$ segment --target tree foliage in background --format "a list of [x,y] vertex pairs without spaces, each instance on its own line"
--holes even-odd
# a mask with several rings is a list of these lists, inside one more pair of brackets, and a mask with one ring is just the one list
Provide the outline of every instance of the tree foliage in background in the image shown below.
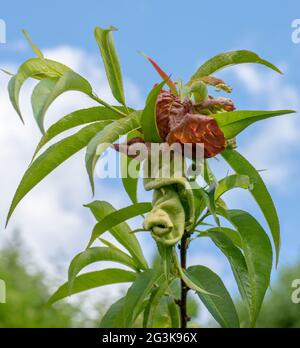
[[92,320],[76,305],[61,303],[51,307],[46,305],[50,295],[49,286],[50,281],[45,277],[44,273],[37,270],[35,266],[30,264],[27,251],[23,241],[15,234],[13,240],[5,245],[0,251],[0,278],[5,280],[7,289],[7,299],[5,304],[0,304],[0,327],[5,328],[49,328],[92,327],[96,327],[99,320]]
[[[72,260],[69,269],[69,279],[50,297],[49,304],[54,303],[68,296],[94,288],[117,283],[131,283],[127,293],[109,308],[102,320],[101,327],[134,327],[141,316],[145,327],[155,327],[155,312],[163,304],[167,307],[169,320],[165,322],[171,327],[186,327],[188,321],[187,298],[188,291],[194,291],[221,327],[240,327],[240,322],[234,303],[221,278],[210,269],[202,265],[187,267],[187,251],[190,243],[208,237],[226,256],[234,274],[241,295],[248,309],[250,326],[254,326],[270,282],[274,250],[277,264],[280,250],[280,228],[278,216],[272,199],[259,173],[236,149],[236,137],[254,122],[294,112],[290,110],[261,111],[253,110],[235,110],[232,100],[222,97],[215,98],[209,95],[209,88],[229,94],[232,90],[224,81],[212,75],[219,70],[236,64],[249,63],[261,64],[279,73],[279,69],[253,52],[244,50],[225,52],[214,57],[202,64],[188,82],[174,81],[151,59],[146,57],[158,72],[162,81],[154,86],[149,93],[143,110],[134,110],[127,105],[120,64],[112,36],[116,28],[103,29],[99,27],[95,31],[95,37],[99,47],[110,88],[119,105],[110,105],[99,97],[85,78],[63,64],[46,58],[25,32],[27,38],[36,56],[24,62],[10,80],[8,88],[11,102],[19,116],[23,120],[19,100],[20,90],[27,79],[32,78],[38,81],[31,97],[33,113],[42,135],[31,163],[18,186],[8,214],[7,223],[23,197],[62,163],[82,149],[86,149],[85,164],[93,192],[95,192],[94,171],[98,161],[111,144],[116,143],[121,136],[127,136],[127,146],[134,142],[179,144],[192,143],[193,149],[204,143],[205,164],[202,174],[205,183],[202,187],[197,184],[197,176],[185,174],[159,180],[144,178],[144,189],[153,191],[153,203],[138,201],[137,192],[138,178],[123,178],[124,187],[133,204],[117,211],[108,201],[97,200],[85,206],[95,215],[96,223],[86,248]],[[78,110],[63,117],[45,131],[44,120],[48,109],[54,100],[67,91],[75,91],[85,94],[97,104],[91,108]],[[224,193],[240,187],[249,191],[259,206],[269,226],[269,234],[249,212],[230,209],[222,199]],[[156,242],[162,261],[157,267],[150,268],[135,233],[141,230],[149,232]],[[217,180],[209,165],[210,158],[220,154],[235,173]],[[126,266],[81,273],[87,266],[102,261],[109,261]],[[126,220],[145,215],[144,224],[138,231],[132,231]],[[57,136],[78,126],[80,129],[45,149],[46,145]],[[103,238],[104,232],[109,232],[120,245],[122,249]],[[215,224],[209,227],[207,220],[212,216]],[[181,289],[179,294],[175,287],[179,281]],[[125,161],[124,168],[136,160]],[[170,90],[162,90],[167,85]],[[188,189],[193,183],[194,189]]]

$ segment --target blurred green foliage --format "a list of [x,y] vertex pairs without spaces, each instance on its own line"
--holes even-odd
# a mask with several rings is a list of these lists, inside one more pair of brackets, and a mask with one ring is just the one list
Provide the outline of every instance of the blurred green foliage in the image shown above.
[[[292,302],[292,293],[296,290],[292,288],[292,282],[296,279],[300,279],[300,263],[293,266],[283,268],[279,273],[277,280],[271,286],[264,303],[256,325],[257,328],[300,328],[300,303],[297,304]],[[238,304],[242,320],[242,325],[246,323],[247,314],[245,308],[240,304]]]
[[25,250],[22,241],[18,238],[13,238],[13,243],[6,244],[0,251],[0,278],[6,281],[6,290],[7,296],[5,304],[0,304],[0,328],[51,328],[88,327],[96,327],[97,323],[89,318],[79,309],[79,305],[75,305],[64,302],[50,307],[46,306],[47,301],[51,295],[49,287],[50,281],[46,279],[44,274],[38,271],[27,262],[29,252],[24,258]]

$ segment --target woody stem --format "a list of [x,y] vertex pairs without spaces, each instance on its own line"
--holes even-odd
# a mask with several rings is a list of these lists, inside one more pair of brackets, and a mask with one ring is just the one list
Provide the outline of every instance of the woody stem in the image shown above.
[[[181,291],[180,308],[181,328],[186,328],[187,326],[188,319],[187,310],[187,294],[189,289],[186,285],[182,279],[181,281]],[[185,232],[181,240],[180,249],[180,260],[182,270],[186,269],[187,250],[188,246],[188,234]]]

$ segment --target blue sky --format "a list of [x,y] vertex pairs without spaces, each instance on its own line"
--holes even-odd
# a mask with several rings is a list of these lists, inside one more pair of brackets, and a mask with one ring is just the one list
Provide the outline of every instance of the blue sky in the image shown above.
[[[296,18],[300,18],[300,9],[298,1],[264,1],[239,2],[235,0],[207,2],[193,1],[121,0],[72,2],[55,0],[45,3],[29,0],[25,2],[10,1],[1,5],[0,16],[7,24],[7,44],[0,45],[0,60],[2,67],[15,67],[31,55],[20,30],[26,28],[39,46],[55,56],[68,58],[70,62],[78,62],[79,69],[97,83],[98,75],[94,68],[100,61],[93,35],[93,28],[98,25],[105,27],[111,24],[120,29],[115,35],[125,78],[130,86],[131,100],[139,106],[153,84],[157,81],[157,76],[138,51],[143,51],[155,59],[175,78],[187,79],[204,60],[220,52],[235,49],[251,49],[280,67],[286,73],[281,77],[263,67],[244,66],[219,73],[234,89],[232,97],[239,109],[253,109],[300,108],[300,44],[293,43],[291,39],[292,30],[291,23]],[[258,169],[269,169],[264,175],[278,209],[282,228],[282,255],[280,267],[297,260],[300,250],[299,217],[299,182],[300,154],[299,138],[300,134],[299,115],[257,124],[243,134],[239,139],[240,151],[254,161]],[[39,205],[46,200],[52,213],[57,196],[49,197],[49,192],[45,189],[31,201],[27,196],[27,205],[19,216],[17,210],[13,226],[30,229],[26,224],[35,224],[35,231],[30,234],[36,249],[44,242],[38,225],[47,223],[47,216],[41,218],[23,219],[19,217],[35,210],[43,216]],[[62,222],[64,230],[81,222],[74,221],[72,212],[77,211],[74,202],[64,196],[56,213],[57,221],[50,221],[54,230],[60,228],[58,221]],[[8,161],[6,167],[15,168],[16,164],[12,159],[17,150],[13,150],[10,141],[20,144],[26,128],[22,129],[15,118],[16,133],[13,123],[8,126],[12,133],[12,138],[1,140],[2,151],[10,150],[10,155],[2,158]],[[193,248],[192,259],[207,261],[216,267],[219,256],[207,241]],[[241,206],[257,215],[264,225],[262,217],[249,195],[239,191],[227,197],[234,208]],[[27,143],[26,152],[19,159],[23,161],[14,174],[2,173],[7,180],[7,194],[11,195],[30,157],[31,148]],[[119,183],[110,182],[109,187],[98,181],[98,197],[110,195],[118,207],[120,191]],[[63,191],[67,167],[42,184]],[[66,256],[83,247],[90,231],[76,231],[82,241]],[[55,253],[66,248],[63,241],[69,241],[72,236],[68,235],[60,244],[53,243]],[[85,203],[89,198],[88,188],[74,197]],[[226,175],[227,167],[215,162],[219,174]],[[90,226],[91,221],[81,209],[80,215],[87,223],[79,226]],[[1,126],[4,135],[8,121],[3,113]],[[81,183],[78,178],[75,184],[88,186],[84,172]],[[82,157],[77,157],[81,165],[73,167],[84,171]],[[2,203],[1,217],[8,208]],[[32,116],[26,108],[27,120]],[[103,79],[99,68],[99,81]],[[37,139],[39,133],[31,133]],[[5,199],[6,206],[9,201],[8,195]],[[8,103],[4,95],[2,101]],[[1,88],[7,83],[4,79]],[[6,111],[12,113],[7,105]],[[227,273],[221,266],[220,271]],[[14,178],[8,181],[10,174]],[[66,209],[62,218],[62,209]],[[48,225],[49,235],[52,229]]]

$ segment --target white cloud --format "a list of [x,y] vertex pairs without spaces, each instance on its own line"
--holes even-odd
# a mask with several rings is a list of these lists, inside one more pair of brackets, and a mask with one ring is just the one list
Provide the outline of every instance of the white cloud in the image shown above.
[[[263,175],[267,183],[280,188],[285,183],[292,178],[299,181],[297,171],[298,163],[295,159],[299,146],[300,127],[298,120],[298,115],[291,115],[266,120],[254,126],[255,132],[249,133],[242,145],[240,151],[259,169],[268,169]],[[251,109],[259,107],[265,109],[290,109],[299,110],[300,102],[298,90],[293,85],[289,84],[284,76],[275,73],[271,71],[263,72],[255,67],[247,65],[241,65],[232,70],[233,74],[242,84],[248,93],[251,105],[256,105]]]
[[[51,271],[53,255],[60,255],[61,261],[68,262],[75,253],[81,251],[85,246],[89,238],[94,221],[88,214],[82,204],[91,201],[91,193],[85,170],[83,153],[79,153],[59,168],[42,182],[23,200],[17,209],[5,234],[6,238],[11,235],[13,229],[19,228],[26,243],[30,246],[34,256],[42,266]],[[0,208],[2,227],[4,227],[5,218],[11,200],[19,182],[31,159],[34,149],[41,137],[33,118],[30,103],[30,96],[33,86],[33,81],[25,84],[21,94],[21,107],[26,124],[25,128],[19,121],[16,113],[10,104],[7,91],[8,76],[0,74],[0,103],[1,107],[0,122],[0,158],[1,162],[0,181],[0,189],[1,195]],[[100,57],[94,57],[79,49],[67,46],[60,47],[44,50],[45,56],[62,62],[87,78],[91,82],[99,96],[110,103],[114,102],[106,80],[104,70],[99,66]],[[46,124],[49,125],[59,118],[76,109],[96,104],[85,96],[75,92],[69,92],[59,98],[50,108],[46,118]],[[137,86],[129,80],[125,80],[128,103],[134,106],[140,106],[142,99]],[[99,199],[109,199],[111,203],[119,205],[123,203],[118,194],[103,197],[99,192]],[[12,64],[5,64],[2,61],[0,65],[11,71],[16,71],[17,67]],[[4,242],[2,237],[0,243]]]

